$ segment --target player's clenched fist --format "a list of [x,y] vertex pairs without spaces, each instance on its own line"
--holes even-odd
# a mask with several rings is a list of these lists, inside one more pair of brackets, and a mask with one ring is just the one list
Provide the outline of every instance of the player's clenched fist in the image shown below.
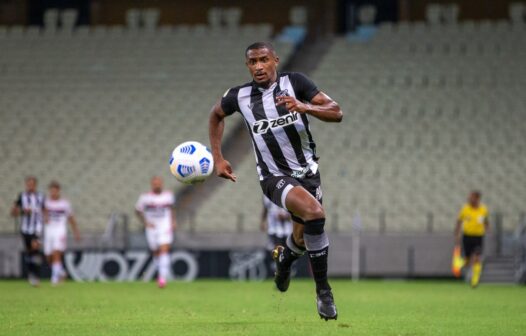
[[290,96],[280,96],[276,98],[277,102],[276,106],[285,106],[286,109],[290,111],[294,111],[300,113],[306,113],[309,109],[309,104],[306,104],[299,101],[295,98]]

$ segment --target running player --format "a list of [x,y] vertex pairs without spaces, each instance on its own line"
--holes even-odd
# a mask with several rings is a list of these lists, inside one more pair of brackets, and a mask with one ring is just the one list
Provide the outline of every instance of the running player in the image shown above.
[[337,312],[332,293],[327,277],[327,266],[329,239],[324,229],[325,221],[325,213],[322,204],[322,192],[314,141],[309,126],[311,116],[326,122],[340,122],[342,118],[342,111],[336,102],[319,90],[311,80],[301,73],[277,73],[279,59],[271,43],[257,42],[247,47],[245,51],[246,64],[253,80],[245,84],[227,90],[221,99],[212,108],[209,121],[209,134],[217,175],[235,182],[236,178],[228,161],[224,159],[221,150],[221,143],[224,127],[224,118],[236,112],[240,112],[244,119],[253,143],[257,164],[257,169],[263,193],[276,204],[286,209],[291,213],[293,221],[293,234],[288,238],[285,246],[276,248],[273,253],[276,264],[275,282],[278,289],[283,292],[287,291],[290,281],[290,272],[292,263],[307,251],[316,284],[317,300],[317,307],[320,317],[327,320],[337,318]]
[[290,214],[285,210],[272,202],[265,196],[263,196],[263,209],[261,217],[261,224],[260,226],[262,230],[267,232],[270,250],[274,249],[278,246],[285,246],[287,238],[292,232],[292,223]]
[[468,198],[468,202],[462,207],[457,220],[455,230],[456,244],[460,245],[461,242],[465,259],[464,266],[471,266],[471,276],[470,283],[473,288],[478,286],[482,270],[481,255],[482,255],[483,241],[484,236],[489,229],[488,210],[486,206],[481,203],[481,192],[477,191],[472,191]]
[[49,185],[49,197],[45,199],[44,208],[44,252],[51,267],[51,283],[55,285],[62,281],[66,275],[62,263],[63,254],[67,246],[67,223],[69,223],[76,241],[80,241],[80,236],[75,218],[69,201],[61,197],[61,187],[58,182],[52,181]]
[[37,179],[33,176],[28,176],[25,180],[25,191],[19,194],[11,210],[11,215],[16,218],[20,218],[20,230],[24,244],[25,252],[24,262],[28,273],[28,280],[32,286],[38,286],[40,281],[40,268],[42,261],[41,255],[39,251],[40,247],[40,239],[42,232],[42,211],[45,197],[43,193],[37,191]]
[[163,182],[162,178],[158,176],[154,176],[151,180],[151,191],[140,195],[136,205],[136,213],[145,228],[146,237],[149,248],[151,250],[156,268],[158,272],[158,284],[159,288],[164,288],[168,279],[170,263],[169,253],[173,238],[173,231],[176,227],[176,220],[174,207],[175,203],[175,198],[172,192],[167,190],[163,190]]

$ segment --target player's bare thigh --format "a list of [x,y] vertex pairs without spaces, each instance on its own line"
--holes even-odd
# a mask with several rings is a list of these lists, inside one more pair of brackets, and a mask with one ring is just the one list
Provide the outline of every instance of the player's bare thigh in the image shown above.
[[[324,209],[318,200],[311,195],[307,190],[300,186],[296,186],[290,190],[285,199],[285,204],[288,210],[298,217],[305,221],[322,218],[325,217]],[[303,231],[304,233],[304,225],[293,221],[293,234],[294,240],[299,246],[304,246]]]
[[324,210],[322,206],[318,200],[313,196],[304,188],[300,186],[294,186],[288,193],[286,197],[285,202],[286,208],[296,216],[300,218],[304,221],[307,221],[316,219],[325,218]]

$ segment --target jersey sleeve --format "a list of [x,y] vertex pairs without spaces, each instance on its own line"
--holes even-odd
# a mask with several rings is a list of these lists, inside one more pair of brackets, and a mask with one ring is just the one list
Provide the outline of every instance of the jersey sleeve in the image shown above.
[[221,100],[221,107],[224,112],[226,115],[230,115],[234,113],[235,112],[239,111],[239,107],[238,103],[237,94],[238,90],[234,88],[231,88],[225,92]]
[[458,216],[458,220],[463,221],[463,220],[465,216],[465,211],[466,207],[464,205],[459,212]]
[[291,76],[291,82],[293,86],[296,96],[299,100],[304,101],[310,102],[320,91],[317,87],[314,82],[302,73],[291,73],[290,78]]
[[144,212],[144,199],[142,195],[141,195],[137,201],[135,207],[136,210],[140,212]]
[[170,205],[173,209],[175,207],[176,199],[176,197],[174,193],[172,191],[170,194]]

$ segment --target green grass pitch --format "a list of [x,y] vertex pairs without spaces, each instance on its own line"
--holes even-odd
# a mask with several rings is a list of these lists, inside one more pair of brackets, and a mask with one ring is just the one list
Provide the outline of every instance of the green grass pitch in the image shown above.
[[212,280],[190,283],[174,282],[161,291],[152,283],[66,283],[59,287],[52,287],[46,281],[38,288],[32,288],[23,281],[0,281],[0,335],[91,335],[208,335],[411,335],[526,335],[526,288],[516,286],[482,285],[474,290],[461,282],[401,281],[365,281],[354,283],[344,280],[333,280],[332,284],[339,313],[338,321],[321,321],[316,312],[312,281],[295,279],[286,295],[274,290],[272,282],[238,282]]

